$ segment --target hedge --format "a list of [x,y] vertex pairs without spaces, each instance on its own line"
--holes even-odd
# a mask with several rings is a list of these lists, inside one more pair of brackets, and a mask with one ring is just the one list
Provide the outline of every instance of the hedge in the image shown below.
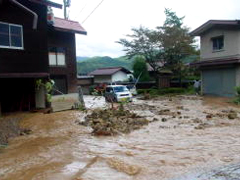
[[152,96],[160,95],[173,94],[189,94],[193,93],[193,89],[191,88],[185,88],[171,87],[173,88],[169,88],[153,89],[154,88],[148,89],[139,89],[137,90],[138,94],[143,94],[148,93]]

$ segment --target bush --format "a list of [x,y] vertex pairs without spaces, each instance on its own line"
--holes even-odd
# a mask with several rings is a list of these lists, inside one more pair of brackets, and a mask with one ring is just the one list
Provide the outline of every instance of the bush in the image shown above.
[[235,99],[233,101],[234,103],[239,105],[240,103],[240,86],[236,86],[238,87],[235,87],[236,95]]
[[144,57],[142,56],[136,56],[134,59],[133,65],[133,69],[134,73],[133,74],[136,79],[140,76],[139,82],[140,80],[140,82],[149,81],[150,79],[149,75],[146,61]]
[[105,85],[104,87],[101,83],[100,85],[93,85],[89,87],[89,93],[92,95],[98,96],[102,96],[105,90]]
[[92,94],[93,93],[95,88],[96,88],[96,85],[93,85],[89,87],[89,93]]
[[150,94],[152,96],[164,95],[175,94],[192,94],[194,93],[194,89],[192,87],[190,88],[180,88],[173,87],[169,88],[165,88],[157,89],[150,88],[152,89],[139,89],[137,90],[138,94]]
[[140,94],[142,94],[149,93],[150,89],[137,89],[137,93]]

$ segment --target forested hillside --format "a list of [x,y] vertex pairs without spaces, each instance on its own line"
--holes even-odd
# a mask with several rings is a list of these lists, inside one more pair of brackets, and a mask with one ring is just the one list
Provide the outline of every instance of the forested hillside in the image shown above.
[[[132,61],[125,59],[127,58],[121,57],[117,58],[113,58],[106,56],[102,57],[98,57],[86,58],[85,56],[85,60],[78,61],[77,64],[77,68],[78,74],[87,74],[92,71],[93,71],[98,68],[107,67],[116,67],[121,66],[126,68],[130,70],[132,69]],[[81,57],[77,57],[77,59],[81,59]]]

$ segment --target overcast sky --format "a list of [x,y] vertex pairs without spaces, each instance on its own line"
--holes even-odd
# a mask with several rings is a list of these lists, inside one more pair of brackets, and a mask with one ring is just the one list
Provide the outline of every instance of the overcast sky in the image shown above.
[[[84,23],[82,23],[91,12],[102,0],[71,0],[70,15],[70,19],[78,21],[87,31],[87,36],[83,35],[76,35],[76,42],[77,56],[105,56],[118,57],[126,54],[122,51],[123,47],[115,42],[121,38],[125,38],[125,35],[131,33],[131,28],[136,27],[144,26],[152,29],[163,24],[165,19],[164,8],[171,8],[177,15],[179,17],[185,16],[184,25],[193,30],[210,19],[240,19],[240,0],[104,0],[100,6],[96,10]],[[59,17],[63,17],[63,11],[61,10],[54,9],[55,15]],[[53,1],[62,4],[62,0],[51,0]]]

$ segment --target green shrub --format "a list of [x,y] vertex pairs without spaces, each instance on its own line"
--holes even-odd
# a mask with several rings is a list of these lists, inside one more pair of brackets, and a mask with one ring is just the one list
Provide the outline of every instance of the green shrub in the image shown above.
[[192,86],[190,86],[186,89],[185,94],[191,95],[189,94],[196,94],[196,91],[194,87]]
[[240,86],[236,86],[238,87],[235,87],[236,95],[235,99],[233,101],[234,103],[239,105],[240,103]]
[[146,61],[144,57],[142,56],[136,56],[135,58],[134,56],[133,69],[134,73],[133,74],[136,79],[139,78],[140,78],[139,81],[141,82],[145,81],[149,81],[150,79],[148,70]]
[[158,94],[162,95],[167,94],[180,94],[185,92],[185,89],[183,88],[162,88],[164,89],[159,89],[159,90]]
[[172,88],[167,88],[155,89],[151,88],[153,89],[139,89],[137,90],[138,94],[144,94],[148,93],[152,96],[164,95],[175,94],[190,94],[194,93],[194,89],[192,87],[190,88],[184,88],[170,87]]
[[93,93],[95,88],[96,88],[96,85],[93,85],[89,87],[89,93],[92,94]]
[[235,92],[236,90],[237,96],[239,96],[240,98],[240,86],[236,86],[238,87],[235,87]]
[[150,89],[137,89],[137,93],[140,94],[142,94],[149,93]]

